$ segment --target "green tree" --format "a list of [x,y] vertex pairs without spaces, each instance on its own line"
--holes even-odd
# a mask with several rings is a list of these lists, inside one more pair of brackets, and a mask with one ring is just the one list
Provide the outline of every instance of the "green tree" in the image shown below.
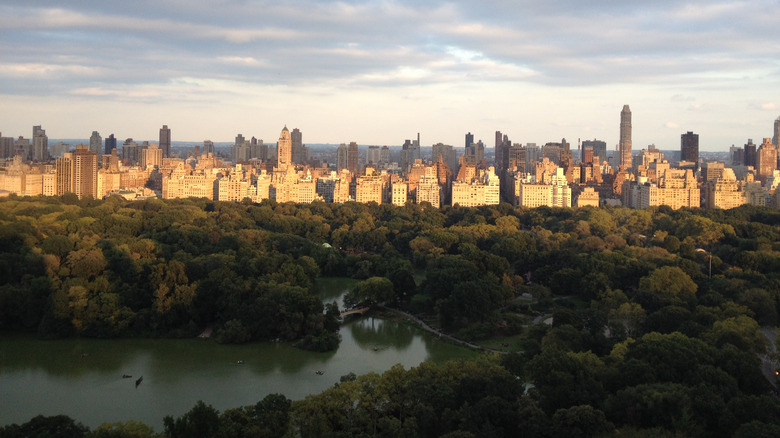
[[350,307],[361,306],[365,305],[370,306],[379,303],[383,303],[394,299],[394,290],[393,283],[385,277],[371,277],[357,284],[350,292],[345,295],[344,300],[345,306]]

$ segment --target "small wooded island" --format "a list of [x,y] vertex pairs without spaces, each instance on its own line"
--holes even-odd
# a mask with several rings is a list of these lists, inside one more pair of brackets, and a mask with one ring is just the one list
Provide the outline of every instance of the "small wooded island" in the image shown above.
[[[163,436],[252,436],[545,437],[608,436],[633,437],[780,436],[780,406],[775,388],[775,330],[780,300],[780,211],[747,206],[731,210],[591,208],[516,208],[506,204],[488,207],[435,209],[425,205],[327,204],[227,203],[200,199],[127,201],[117,196],[103,201],[65,197],[0,199],[0,331],[37,333],[39,337],[195,337],[211,327],[216,342],[281,341],[319,352],[338,348],[341,308],[321,301],[314,288],[317,277],[344,276],[362,280],[344,300],[353,309],[398,309],[441,333],[492,350],[478,360],[393,368],[382,374],[344,375],[335,387],[295,402],[273,393],[255,405],[219,411],[201,402],[180,418],[166,417]],[[32,436],[56,430],[59,436],[123,437],[156,436],[151,427],[133,421],[87,429],[74,418],[43,416],[0,428],[0,437]]]

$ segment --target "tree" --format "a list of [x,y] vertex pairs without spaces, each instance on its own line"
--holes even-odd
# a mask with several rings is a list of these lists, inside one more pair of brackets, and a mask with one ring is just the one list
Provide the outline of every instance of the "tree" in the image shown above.
[[606,418],[603,412],[588,405],[579,405],[564,409],[560,409],[556,411],[552,417],[553,429],[552,437],[570,438],[587,437],[606,435],[614,431],[614,427]]
[[172,438],[209,437],[216,436],[219,430],[220,424],[219,412],[210,405],[206,405],[203,401],[198,401],[192,409],[180,417],[175,419],[170,416],[165,416],[163,421],[165,434]]
[[669,266],[664,266],[654,270],[647,276],[641,278],[639,282],[639,289],[657,297],[662,304],[687,304],[695,300],[695,294],[698,288],[695,282],[681,268]]
[[368,306],[389,301],[394,298],[394,290],[393,283],[385,277],[371,277],[357,284],[344,298],[344,302],[346,306],[351,307],[366,305]]

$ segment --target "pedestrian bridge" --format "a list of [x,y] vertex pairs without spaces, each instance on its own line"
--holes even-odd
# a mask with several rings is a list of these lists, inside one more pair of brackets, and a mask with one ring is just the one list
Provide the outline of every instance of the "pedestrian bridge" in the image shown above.
[[370,310],[370,307],[362,307],[360,308],[356,308],[352,309],[344,310],[340,312],[340,316],[343,317],[350,315],[357,314],[363,314],[369,310]]

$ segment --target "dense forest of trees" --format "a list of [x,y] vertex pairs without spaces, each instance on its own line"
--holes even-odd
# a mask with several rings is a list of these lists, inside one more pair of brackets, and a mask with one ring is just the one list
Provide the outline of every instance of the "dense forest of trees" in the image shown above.
[[[780,406],[760,368],[760,356],[767,354],[768,339],[760,329],[777,327],[780,298],[780,211],[746,206],[731,211],[609,208],[592,209],[515,208],[507,204],[477,208],[312,203],[307,205],[228,203],[199,200],[81,200],[68,196],[61,198],[8,198],[0,201],[0,330],[34,330],[41,336],[193,336],[212,325],[220,343],[280,339],[319,351],[338,347],[338,308],[321,302],[313,289],[318,276],[347,276],[364,280],[344,300],[351,305],[387,304],[423,316],[443,330],[470,341],[513,336],[519,348],[475,362],[421,365],[408,371],[395,367],[381,375],[345,376],[336,387],[296,402],[274,394],[255,405],[219,412],[202,403],[180,418],[166,418],[166,436],[611,436],[730,436],[780,436]],[[89,436],[150,436],[122,430],[143,428],[139,424],[111,425],[91,431],[67,418],[40,418],[1,429],[2,436],[20,436],[22,428],[63,422]],[[535,315],[552,315],[553,325],[531,323]]]

